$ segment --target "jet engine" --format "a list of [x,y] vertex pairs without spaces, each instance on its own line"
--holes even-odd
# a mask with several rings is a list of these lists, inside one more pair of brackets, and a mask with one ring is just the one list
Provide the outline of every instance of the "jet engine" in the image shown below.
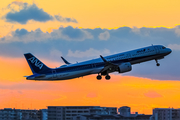
[[126,62],[121,64],[120,63],[118,70],[119,73],[122,73],[127,72],[132,70],[132,66],[130,62]]

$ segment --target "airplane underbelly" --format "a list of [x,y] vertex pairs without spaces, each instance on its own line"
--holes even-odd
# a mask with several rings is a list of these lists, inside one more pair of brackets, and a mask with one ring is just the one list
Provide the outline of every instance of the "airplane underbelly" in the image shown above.
[[39,81],[43,80],[47,81],[58,80],[66,80],[75,78],[84,76],[92,74],[95,74],[99,72],[102,68],[93,69],[95,68],[91,69],[85,70],[74,71],[70,72],[62,73],[51,74],[40,77],[38,77],[30,79],[28,80],[35,80]]
[[96,74],[100,72],[103,68],[104,67],[100,67],[100,68],[93,69],[91,72],[91,74]]
[[91,74],[91,71],[93,70],[79,70],[81,71],[76,71],[64,73],[60,73],[58,74],[57,72],[56,78],[53,79],[55,80],[65,80],[75,78],[80,77]]
[[135,64],[148,61],[155,59],[158,59],[164,57],[164,55],[158,55],[156,56],[152,56],[139,59],[135,60],[133,60],[132,59],[131,64]]

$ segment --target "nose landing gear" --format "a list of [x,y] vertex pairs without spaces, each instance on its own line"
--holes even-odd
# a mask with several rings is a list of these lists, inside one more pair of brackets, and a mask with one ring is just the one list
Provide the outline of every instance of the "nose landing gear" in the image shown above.
[[155,59],[156,63],[156,66],[160,66],[160,64],[159,64],[157,59]]

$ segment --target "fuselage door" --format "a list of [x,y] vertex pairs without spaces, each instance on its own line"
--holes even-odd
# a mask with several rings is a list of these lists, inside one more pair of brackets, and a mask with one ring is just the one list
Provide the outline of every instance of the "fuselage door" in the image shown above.
[[159,46],[154,46],[156,53],[159,54],[160,52],[160,51],[158,47]]
[[92,64],[92,68],[95,68],[97,66],[94,64]]
[[131,54],[129,52],[127,55],[128,60],[130,61],[131,59]]
[[56,70],[52,70],[53,78],[56,78],[57,76]]

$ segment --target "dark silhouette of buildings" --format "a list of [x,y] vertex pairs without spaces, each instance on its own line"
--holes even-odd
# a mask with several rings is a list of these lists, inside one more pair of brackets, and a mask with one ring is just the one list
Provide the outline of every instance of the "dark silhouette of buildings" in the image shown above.
[[137,111],[135,114],[131,114],[131,108],[127,106],[124,106],[120,107],[117,111],[117,107],[110,107],[90,106],[48,106],[48,108],[46,109],[35,110],[23,109],[16,109],[8,108],[0,109],[0,120],[180,120],[180,109],[166,108],[157,108],[153,109],[153,114],[151,115],[138,114]]

